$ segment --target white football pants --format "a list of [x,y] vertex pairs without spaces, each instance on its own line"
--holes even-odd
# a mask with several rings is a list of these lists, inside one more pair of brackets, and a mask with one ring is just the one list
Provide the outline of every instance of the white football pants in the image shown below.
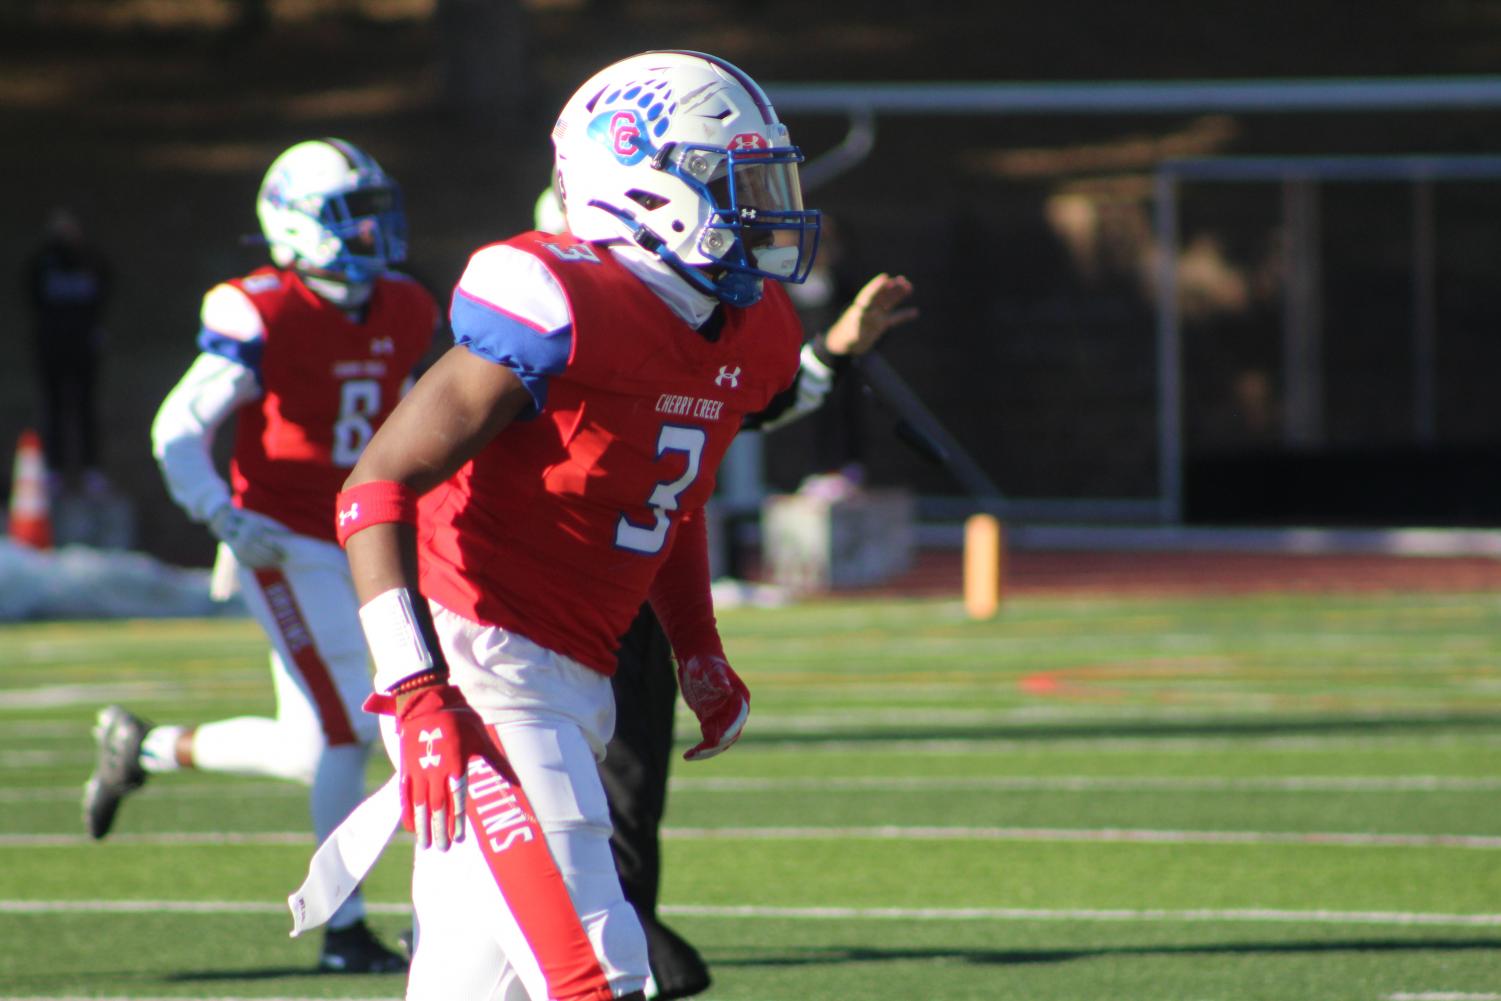
[[[264,775],[301,782],[310,786],[310,813],[319,843],[364,799],[366,763],[379,728],[375,719],[361,708],[371,689],[371,674],[347,559],[337,544],[301,536],[287,536],[284,546],[287,558],[282,565],[268,570],[237,569],[240,592],[271,643],[270,663],[276,700],[276,718],[241,717],[198,725],[193,739],[194,766],[204,770]],[[363,897],[357,892],[344,903],[329,921],[331,927],[343,927],[364,916]]]
[[[609,844],[610,819],[597,765],[615,725],[610,679],[511,632],[473,622],[434,604],[430,606],[453,681],[489,726],[515,775],[502,777],[478,761],[471,766],[466,838],[446,851],[417,850],[412,880],[418,940],[407,986],[406,1001],[603,1001],[644,988],[648,972],[645,936],[633,909],[623,897]],[[392,761],[399,760],[399,746],[390,717],[380,719]],[[510,779],[520,785],[533,813],[523,812]]]

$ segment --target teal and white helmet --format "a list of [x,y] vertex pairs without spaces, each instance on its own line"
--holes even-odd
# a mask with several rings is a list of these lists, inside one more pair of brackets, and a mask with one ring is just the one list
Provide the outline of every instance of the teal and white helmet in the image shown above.
[[297,143],[278,156],[265,174],[257,199],[257,215],[273,261],[280,267],[292,267],[355,284],[366,284],[406,256],[406,223],[399,187],[369,155],[344,140],[328,138]]
[[732,305],[749,305],[759,299],[763,279],[797,283],[805,280],[816,251],[820,214],[804,209],[796,165],[804,160],[762,89],[740,69],[717,57],[687,50],[642,53],[611,65],[588,80],[566,104],[554,128],[555,188],[561,196],[570,232],[582,240],[629,239],[659,257],[701,291]]

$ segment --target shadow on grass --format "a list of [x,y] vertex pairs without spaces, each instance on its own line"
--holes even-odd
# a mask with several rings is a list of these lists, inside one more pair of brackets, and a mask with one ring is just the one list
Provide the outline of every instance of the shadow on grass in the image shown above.
[[[1285,955],[1315,955],[1339,953],[1389,953],[1501,951],[1501,937],[1475,939],[1350,939],[1321,942],[1256,942],[1215,944],[1122,946],[1084,949],[1032,949],[1002,950],[955,948],[878,948],[858,947],[810,950],[789,954],[711,958],[712,968],[790,968],[852,964],[942,960],[985,966],[1010,966],[1062,964],[1081,960],[1138,957]],[[159,982],[179,984],[246,983],[294,978],[338,979],[340,983],[358,981],[363,977],[319,973],[304,966],[249,969],[180,971],[161,977]],[[380,978],[382,983],[405,974],[363,975]],[[138,977],[142,984],[158,978]]]
[[272,967],[231,970],[188,970],[171,973],[162,978],[166,983],[236,982],[248,982],[280,979],[294,977],[321,978],[346,975],[323,973],[304,965],[293,967]]
[[1086,959],[1161,956],[1317,954],[1348,952],[1457,952],[1501,950],[1501,938],[1411,940],[1387,939],[1353,939],[1323,942],[1258,942],[1192,945],[1129,946],[1082,949],[995,950],[954,948],[908,949],[853,948],[820,950],[803,955],[775,955],[760,957],[721,958],[711,960],[711,967],[788,967],[921,960],[954,960],[977,965],[1010,966],[1063,963]]

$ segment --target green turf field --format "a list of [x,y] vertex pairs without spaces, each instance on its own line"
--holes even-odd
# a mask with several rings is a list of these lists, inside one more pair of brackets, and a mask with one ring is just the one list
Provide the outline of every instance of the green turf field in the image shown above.
[[[1155,600],[1016,599],[992,623],[967,622],[957,601],[866,601],[723,613],[727,645],[756,696],[748,735],[729,755],[676,769],[667,830],[666,913],[709,957],[718,981],[706,998],[745,1001],[1086,1001],[1481,1001],[1501,998],[1501,595],[1358,595]],[[89,728],[96,707],[116,700],[157,721],[190,721],[270,709],[260,636],[249,621],[32,624],[0,628],[0,998],[399,998],[400,978],[310,976],[317,940],[289,940],[284,896],[300,882],[310,852],[301,790],[266,780],[159,776],[126,805],[112,839],[96,845],[81,835],[77,795],[93,761]],[[406,838],[390,848],[369,884],[376,928],[391,938],[405,920]]]

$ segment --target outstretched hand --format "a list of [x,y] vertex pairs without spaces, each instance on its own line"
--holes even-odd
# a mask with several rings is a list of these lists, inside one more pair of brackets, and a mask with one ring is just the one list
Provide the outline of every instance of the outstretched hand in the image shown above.
[[915,307],[901,307],[914,290],[906,276],[879,273],[863,287],[825,335],[825,345],[830,353],[836,355],[860,355],[870,350],[890,328],[913,319],[919,313]]

